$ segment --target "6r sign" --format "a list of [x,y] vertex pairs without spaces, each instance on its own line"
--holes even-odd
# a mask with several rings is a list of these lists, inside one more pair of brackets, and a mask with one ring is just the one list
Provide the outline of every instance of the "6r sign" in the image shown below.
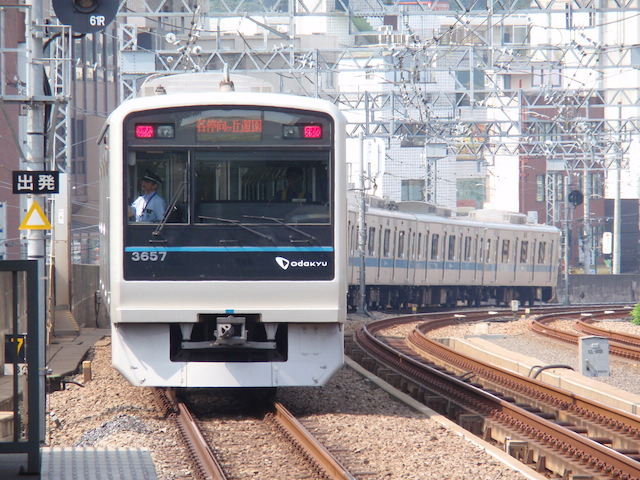
[[119,0],[53,0],[53,7],[56,14],[61,23],[71,26],[73,31],[79,33],[95,33],[102,30],[114,20],[119,6]]

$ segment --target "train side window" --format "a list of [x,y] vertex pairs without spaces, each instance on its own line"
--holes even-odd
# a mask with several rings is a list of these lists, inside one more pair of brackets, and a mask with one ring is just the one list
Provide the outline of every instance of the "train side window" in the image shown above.
[[479,263],[484,263],[484,253],[485,255],[484,246],[484,239],[480,239],[479,242],[479,250],[478,248],[479,256]]
[[528,249],[529,243],[528,241],[523,241],[521,242],[520,255],[520,263],[528,263],[529,257],[529,253]]
[[389,257],[390,255],[390,229],[386,229],[384,230],[383,251],[383,256],[385,257]]
[[432,234],[431,239],[431,252],[430,256],[431,260],[438,260],[439,244],[439,234]]
[[546,242],[541,242],[538,247],[538,263],[542,264],[545,263],[546,257]]
[[502,253],[501,262],[504,263],[510,263],[509,261],[509,257],[510,241],[508,240],[503,240],[502,245]]
[[405,248],[404,250],[405,244],[405,234],[404,230],[399,232],[398,241],[398,258],[404,258],[405,254]]
[[376,231],[375,227],[369,227],[368,231],[367,244],[367,252],[369,256],[373,256],[375,253],[375,231]]
[[456,238],[454,235],[450,235],[452,236],[449,236],[448,247],[448,260],[455,260],[456,256],[455,254],[456,242]]
[[491,261],[491,239],[487,239],[486,248],[486,253],[485,257],[487,262],[490,263]]

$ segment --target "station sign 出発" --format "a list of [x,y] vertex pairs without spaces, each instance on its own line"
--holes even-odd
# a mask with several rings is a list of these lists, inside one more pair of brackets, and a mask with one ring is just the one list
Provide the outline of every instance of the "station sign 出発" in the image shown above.
[[55,194],[59,193],[59,172],[55,171],[13,171],[13,194]]

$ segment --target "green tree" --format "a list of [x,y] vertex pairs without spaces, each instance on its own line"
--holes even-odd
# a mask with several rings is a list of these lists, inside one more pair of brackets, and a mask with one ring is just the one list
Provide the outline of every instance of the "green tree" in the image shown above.
[[636,325],[640,325],[640,303],[639,303],[634,306],[634,307],[631,313],[632,317],[632,318],[631,322]]

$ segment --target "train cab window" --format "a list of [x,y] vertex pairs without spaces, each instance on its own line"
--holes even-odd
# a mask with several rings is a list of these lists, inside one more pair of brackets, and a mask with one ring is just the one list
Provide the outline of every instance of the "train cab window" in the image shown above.
[[520,263],[528,263],[529,257],[529,249],[528,251],[529,242],[527,241],[523,241],[521,242],[520,255]]
[[504,263],[510,263],[509,260],[510,241],[508,240],[503,240],[502,243],[502,251],[501,262]]
[[326,153],[305,151],[303,159],[296,152],[234,151],[203,151],[194,153],[195,198],[195,223],[207,223],[225,221],[248,223],[260,223],[272,219],[289,223],[330,223],[329,158]]
[[538,248],[538,263],[540,264],[544,264],[546,259],[546,242],[540,242]]
[[128,160],[128,182],[126,190],[125,204],[129,210],[128,215],[129,223],[189,223],[187,176],[187,157],[185,152],[153,152],[135,151],[130,153]]
[[375,254],[375,231],[376,231],[375,227],[369,227],[368,231],[367,242],[367,252],[369,256],[374,256]]
[[456,258],[455,252],[456,244],[456,238],[454,235],[450,235],[448,241],[448,254],[447,259],[450,260],[455,260]]
[[389,257],[390,255],[390,229],[386,229],[384,230],[383,249],[383,256],[385,257]]
[[438,257],[439,247],[439,234],[433,234],[431,237],[431,251],[430,256],[431,260],[438,260],[439,256]]

